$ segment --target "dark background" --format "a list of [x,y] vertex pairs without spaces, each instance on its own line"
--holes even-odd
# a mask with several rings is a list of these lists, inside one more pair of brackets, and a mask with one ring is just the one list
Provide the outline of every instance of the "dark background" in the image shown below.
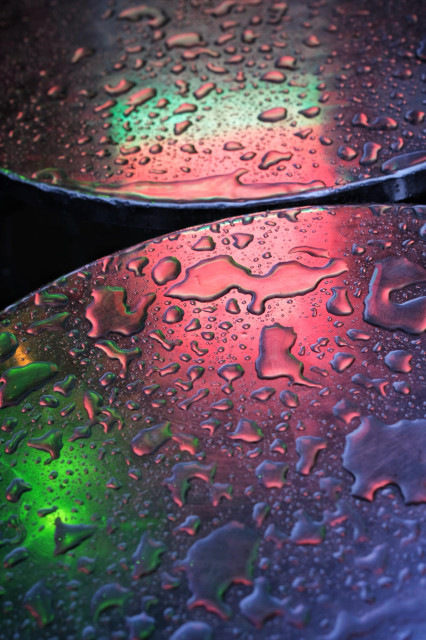
[[108,223],[105,219],[102,223],[91,220],[82,220],[81,216],[76,216],[65,209],[54,209],[42,204],[32,205],[0,192],[1,223],[0,242],[0,309],[18,301],[19,299],[51,281],[110,253],[136,244],[156,234],[154,229],[141,229]]

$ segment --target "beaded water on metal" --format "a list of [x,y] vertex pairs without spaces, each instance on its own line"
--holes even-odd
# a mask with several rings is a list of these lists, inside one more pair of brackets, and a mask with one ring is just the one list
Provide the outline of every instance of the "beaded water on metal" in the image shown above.
[[346,185],[413,166],[426,161],[424,91],[426,49],[420,0],[371,0],[294,3],[241,0],[174,2],[159,0],[149,5],[120,0],[109,2],[22,0],[18,3],[8,0],[0,8],[0,52],[2,60],[2,93],[6,96],[0,126],[0,166],[5,174],[51,183],[73,191],[145,202],[160,201],[262,200]]
[[421,640],[426,634],[424,551],[426,439],[424,399],[426,305],[424,257],[425,207],[381,206],[309,207],[236,218],[176,233],[110,256],[60,279],[2,313],[0,338],[1,490],[1,640],[43,638],[123,639],[164,638],[200,640],[240,638],[342,640],[356,637]]

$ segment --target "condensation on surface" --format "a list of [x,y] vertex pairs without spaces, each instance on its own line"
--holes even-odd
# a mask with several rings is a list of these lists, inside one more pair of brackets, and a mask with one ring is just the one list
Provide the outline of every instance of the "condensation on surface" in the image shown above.
[[18,4],[9,0],[0,6],[0,45],[4,101],[0,129],[0,166],[5,170],[80,191],[131,199],[165,200],[258,199],[332,187],[410,167],[426,159],[424,131],[425,109],[421,98],[424,79],[425,46],[421,1],[308,2],[212,1],[171,3],[164,0],[145,5],[127,1],[62,3],[24,0]]
[[426,625],[422,596],[425,586],[424,542],[426,445],[424,409],[425,335],[424,206],[305,208],[233,219],[177,233],[107,257],[46,287],[3,313],[0,340],[1,507],[0,522],[2,640],[65,637],[114,639],[155,638],[272,638],[342,640],[360,636],[381,639],[422,638]]

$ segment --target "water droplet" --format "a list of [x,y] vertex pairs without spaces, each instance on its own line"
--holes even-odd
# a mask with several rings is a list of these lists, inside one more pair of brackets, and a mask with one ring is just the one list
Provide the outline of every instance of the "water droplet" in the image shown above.
[[101,586],[94,594],[91,600],[91,609],[94,620],[97,621],[99,617],[104,611],[113,607],[122,608],[124,604],[130,595],[129,589],[123,587],[117,583],[109,583]]
[[403,350],[393,350],[386,355],[384,359],[386,365],[393,371],[399,373],[409,373],[412,368],[410,362],[412,358],[412,354],[407,351]]
[[366,142],[363,147],[363,152],[362,156],[359,161],[361,165],[365,166],[369,166],[377,162],[378,158],[378,155],[382,148],[380,144],[373,142]]
[[233,582],[251,584],[251,569],[257,545],[257,536],[253,530],[238,522],[233,521],[226,524],[191,546],[186,557],[179,565],[186,573],[189,585],[193,595],[188,602],[189,610],[200,605],[224,619],[231,616],[230,607],[223,602],[223,595]]
[[55,543],[54,556],[63,554],[70,550],[75,548],[94,534],[96,530],[96,526],[92,525],[83,525],[85,524],[74,525],[66,524],[58,517],[55,521]]
[[179,260],[174,257],[168,256],[161,259],[154,267],[152,271],[152,277],[154,281],[157,285],[161,286],[177,278],[181,271],[181,266]]
[[142,295],[138,301],[134,311],[130,311],[126,301],[127,297],[125,289],[121,287],[102,286],[92,290],[92,295],[93,301],[86,307],[86,317],[92,325],[92,329],[89,331],[88,336],[94,338],[99,338],[105,336],[110,332],[117,333],[127,336],[140,331],[143,328],[149,307],[154,301],[156,296],[152,293]]
[[191,121],[187,120],[176,123],[174,126],[174,131],[175,135],[180,135],[186,131],[192,125]]
[[224,144],[223,149],[228,151],[232,151],[239,150],[243,149],[244,147],[240,142],[234,141],[229,141]]
[[130,349],[122,349],[118,347],[116,343],[110,340],[103,340],[95,343],[94,346],[102,350],[109,358],[118,360],[122,368],[118,375],[124,378],[131,363],[132,362],[141,355],[141,351],[139,347],[134,347]]
[[280,394],[280,400],[285,407],[290,408],[295,408],[299,406],[299,400],[297,394],[294,393],[289,390],[283,390]]
[[69,374],[61,381],[55,383],[53,387],[53,391],[57,392],[66,397],[70,396],[77,383],[77,379],[75,375]]
[[133,109],[140,106],[144,104],[153,98],[157,95],[156,89],[151,87],[144,87],[144,88],[134,93],[128,97],[126,103],[129,107]]
[[296,450],[300,457],[295,469],[302,475],[308,475],[311,471],[314,465],[319,452],[327,447],[327,442],[323,437],[304,436],[296,438]]
[[333,357],[330,363],[332,367],[336,372],[341,373],[348,369],[352,365],[356,358],[352,354],[341,352],[337,352]]
[[278,68],[282,68],[292,70],[296,68],[297,63],[296,58],[286,55],[288,56],[282,56],[278,58],[275,62],[275,66]]
[[0,407],[4,407],[16,405],[24,398],[33,391],[39,388],[56,375],[59,370],[55,364],[48,362],[34,362],[20,367],[13,367],[3,372],[0,381],[2,385],[0,388]]
[[169,422],[163,422],[152,427],[141,430],[131,441],[131,446],[134,453],[139,456],[149,455],[157,451],[172,435]]
[[235,298],[231,298],[227,301],[226,306],[226,310],[228,313],[235,314],[239,314],[240,312],[240,308],[238,302]]
[[400,329],[408,333],[419,334],[426,330],[426,296],[418,297],[408,301],[400,303],[393,302],[390,298],[392,292],[400,290],[410,285],[426,281],[426,270],[422,267],[409,261],[404,257],[388,257],[383,260],[376,262],[373,276],[370,282],[369,291],[364,303],[364,320],[369,323],[390,330]]
[[273,325],[263,327],[261,332],[259,344],[259,356],[256,362],[256,368],[257,374],[261,379],[268,378],[287,377],[292,384],[304,385],[309,387],[320,386],[304,377],[303,372],[303,363],[295,358],[295,356],[290,352],[296,341],[296,334],[292,327],[284,327],[277,322]]
[[132,579],[137,580],[144,576],[153,572],[160,565],[160,556],[166,552],[166,545],[160,541],[155,540],[149,537],[148,533],[144,532],[134,553],[132,559],[134,566],[132,573]]
[[50,459],[45,460],[45,464],[50,463],[50,462],[59,458],[61,450],[63,446],[62,439],[62,431],[55,429],[53,429],[36,438],[32,438],[27,442],[28,446],[38,450],[44,451],[50,454]]
[[286,79],[286,75],[281,72],[277,70],[270,70],[272,71],[265,72],[261,77],[262,80],[266,82],[272,82],[270,83],[280,84],[284,82]]
[[325,527],[323,522],[316,522],[302,509],[293,514],[297,517],[297,520],[293,527],[290,538],[293,543],[300,545],[316,545],[322,543],[325,538]]
[[238,364],[229,364],[221,366],[218,370],[218,375],[228,382],[226,385],[222,386],[222,391],[228,394],[232,393],[234,390],[232,382],[240,378],[244,375],[244,370],[242,366]]
[[306,46],[313,48],[320,46],[320,43],[316,35],[314,34],[312,34],[303,40],[305,41],[303,41]]
[[199,516],[193,515],[188,515],[185,521],[175,528],[174,531],[175,533],[184,532],[193,537],[197,532],[201,524],[201,520]]
[[350,147],[346,145],[341,145],[338,149],[337,154],[341,159],[347,161],[351,161],[358,155],[357,151]]
[[333,293],[332,297],[327,301],[326,306],[328,312],[339,316],[349,315],[353,313],[353,307],[348,298],[347,290],[343,287],[332,287],[331,289]]
[[258,479],[259,483],[268,489],[273,488],[282,488],[286,482],[286,475],[289,468],[287,464],[266,459],[255,469],[255,474]]
[[305,117],[311,119],[315,117],[319,114],[321,110],[320,107],[316,106],[311,106],[311,107],[300,110],[299,113]]
[[155,619],[148,615],[144,612],[137,614],[130,617],[126,616],[126,625],[129,630],[129,639],[146,638],[152,635],[155,630],[156,623]]
[[332,259],[323,267],[309,267],[295,261],[278,263],[264,276],[252,275],[249,269],[237,263],[229,256],[218,256],[200,262],[187,269],[185,279],[181,282],[174,285],[167,291],[166,295],[184,300],[193,299],[204,301],[210,301],[221,297],[234,288],[252,295],[252,299],[247,308],[251,313],[258,314],[263,313],[266,300],[277,297],[291,297],[297,295],[302,295],[314,289],[323,278],[335,276],[340,274],[347,270],[345,262],[339,259]]
[[281,162],[290,160],[293,154],[290,152],[281,152],[273,150],[268,152],[262,157],[262,161],[259,165],[259,169],[266,170],[275,165]]
[[52,605],[52,591],[45,586],[43,581],[41,580],[31,587],[24,596],[23,605],[35,619],[40,628],[44,628],[53,622],[55,618]]
[[276,392],[275,388],[269,387],[262,387],[250,393],[250,397],[253,398],[258,401],[263,402],[267,402]]
[[287,114],[286,108],[282,107],[275,107],[262,112],[258,115],[258,119],[263,122],[275,123],[282,120],[286,118]]
[[245,442],[257,442],[263,439],[264,435],[259,427],[255,421],[246,419],[240,419],[234,432],[228,432],[227,435],[230,438],[234,440],[241,440]]
[[127,79],[123,78],[117,82],[117,84],[113,86],[109,85],[105,85],[104,88],[105,92],[111,95],[117,96],[125,93],[135,86],[135,83]]
[[259,577],[255,579],[253,592],[240,601],[240,609],[243,615],[254,625],[260,630],[266,621],[277,615],[284,616],[286,620],[295,626],[300,627],[304,626],[306,612],[304,606],[298,607],[296,611],[292,611],[288,609],[288,599],[281,600],[271,595],[269,591],[269,585],[268,580],[264,577]]
[[173,324],[178,323],[182,321],[184,315],[184,311],[178,306],[174,305],[166,309],[163,315],[163,321],[167,324]]
[[255,522],[257,527],[261,527],[270,511],[269,505],[265,502],[257,502],[253,508],[252,517]]
[[212,640],[213,636],[213,630],[211,626],[207,623],[199,621],[191,621],[185,623],[176,630],[171,637],[170,640]]
[[197,241],[192,247],[193,250],[198,251],[211,251],[215,249],[215,243],[212,237],[210,236],[201,236]]
[[334,415],[341,420],[346,424],[350,424],[352,420],[360,416],[361,414],[361,410],[359,406],[355,403],[347,398],[343,398],[334,406],[332,410]]
[[233,239],[233,246],[234,246],[239,249],[243,249],[247,247],[253,240],[254,236],[252,234],[240,233],[235,233],[230,235]]
[[14,478],[7,488],[6,491],[5,496],[8,501],[13,503],[17,503],[25,492],[32,490],[32,486],[24,481],[22,478]]
[[173,499],[178,506],[182,507],[185,501],[185,498],[190,486],[189,481],[194,478],[198,478],[202,480],[206,483],[210,483],[213,479],[215,474],[216,468],[215,464],[203,465],[197,462],[184,462],[175,464],[172,470],[172,476],[164,480],[164,483],[171,493]]
[[216,87],[216,83],[214,82],[206,82],[197,89],[194,92],[194,96],[199,100],[203,99],[205,97],[211,93]]
[[80,47],[75,50],[75,51],[73,55],[70,60],[72,64],[75,64],[86,58],[92,56],[96,52],[92,49],[88,47]]
[[149,6],[143,4],[138,6],[129,8],[120,12],[117,19],[132,21],[138,21],[143,19],[147,19],[149,24],[152,28],[159,29],[168,21],[168,16],[161,9]]
[[381,166],[381,171],[384,173],[388,173],[408,168],[415,165],[426,161],[426,151],[416,151],[408,153],[395,156],[384,162]]
[[50,293],[45,290],[35,294],[34,299],[35,305],[40,306],[45,306],[60,307],[65,305],[68,303],[68,299],[67,295],[59,293]]
[[347,332],[348,337],[353,340],[357,340],[366,341],[370,340],[370,335],[364,331],[363,330],[353,329],[349,329]]
[[13,333],[7,332],[0,332],[0,360],[2,361],[6,360],[11,357],[15,353],[19,343]]
[[15,566],[29,557],[29,550],[25,547],[16,547],[4,557],[3,562],[4,569],[8,569]]
[[172,351],[176,346],[180,346],[182,344],[182,340],[178,339],[173,340],[169,340],[165,337],[164,333],[160,330],[153,330],[148,334],[150,338],[154,339],[156,341],[167,351]]
[[426,426],[426,420],[402,420],[390,425],[386,425],[374,416],[362,417],[360,428],[346,436],[346,445],[343,457],[343,464],[355,477],[356,481],[352,488],[352,493],[368,500],[372,500],[376,491],[380,488],[392,483],[398,485],[406,503],[426,502],[426,494],[423,481],[425,470],[425,452],[424,437]]
[[194,47],[198,45],[203,45],[204,43],[200,34],[196,32],[186,32],[184,33],[179,33],[169,37],[166,41],[166,46],[170,49],[174,47],[178,47],[187,48]]

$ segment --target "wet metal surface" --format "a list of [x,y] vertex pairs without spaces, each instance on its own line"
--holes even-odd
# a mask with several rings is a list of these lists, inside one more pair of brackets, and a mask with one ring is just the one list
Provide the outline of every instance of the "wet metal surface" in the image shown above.
[[426,159],[424,89],[426,52],[420,2],[348,2],[274,3],[257,0],[222,2],[156,2],[149,6],[125,1],[57,3],[44,0],[24,0],[18,3],[6,1],[0,9],[3,105],[0,132],[0,166],[5,172],[55,184],[73,191],[143,202],[201,202],[273,199],[352,183],[418,165]]
[[2,314],[0,339],[1,489],[0,527],[2,640],[62,637],[109,639],[156,638],[342,640],[358,637],[392,640],[424,638],[426,455],[424,400],[426,306],[424,257],[425,207],[402,205],[370,205],[289,209],[240,217],[175,233],[113,255],[56,281]]

